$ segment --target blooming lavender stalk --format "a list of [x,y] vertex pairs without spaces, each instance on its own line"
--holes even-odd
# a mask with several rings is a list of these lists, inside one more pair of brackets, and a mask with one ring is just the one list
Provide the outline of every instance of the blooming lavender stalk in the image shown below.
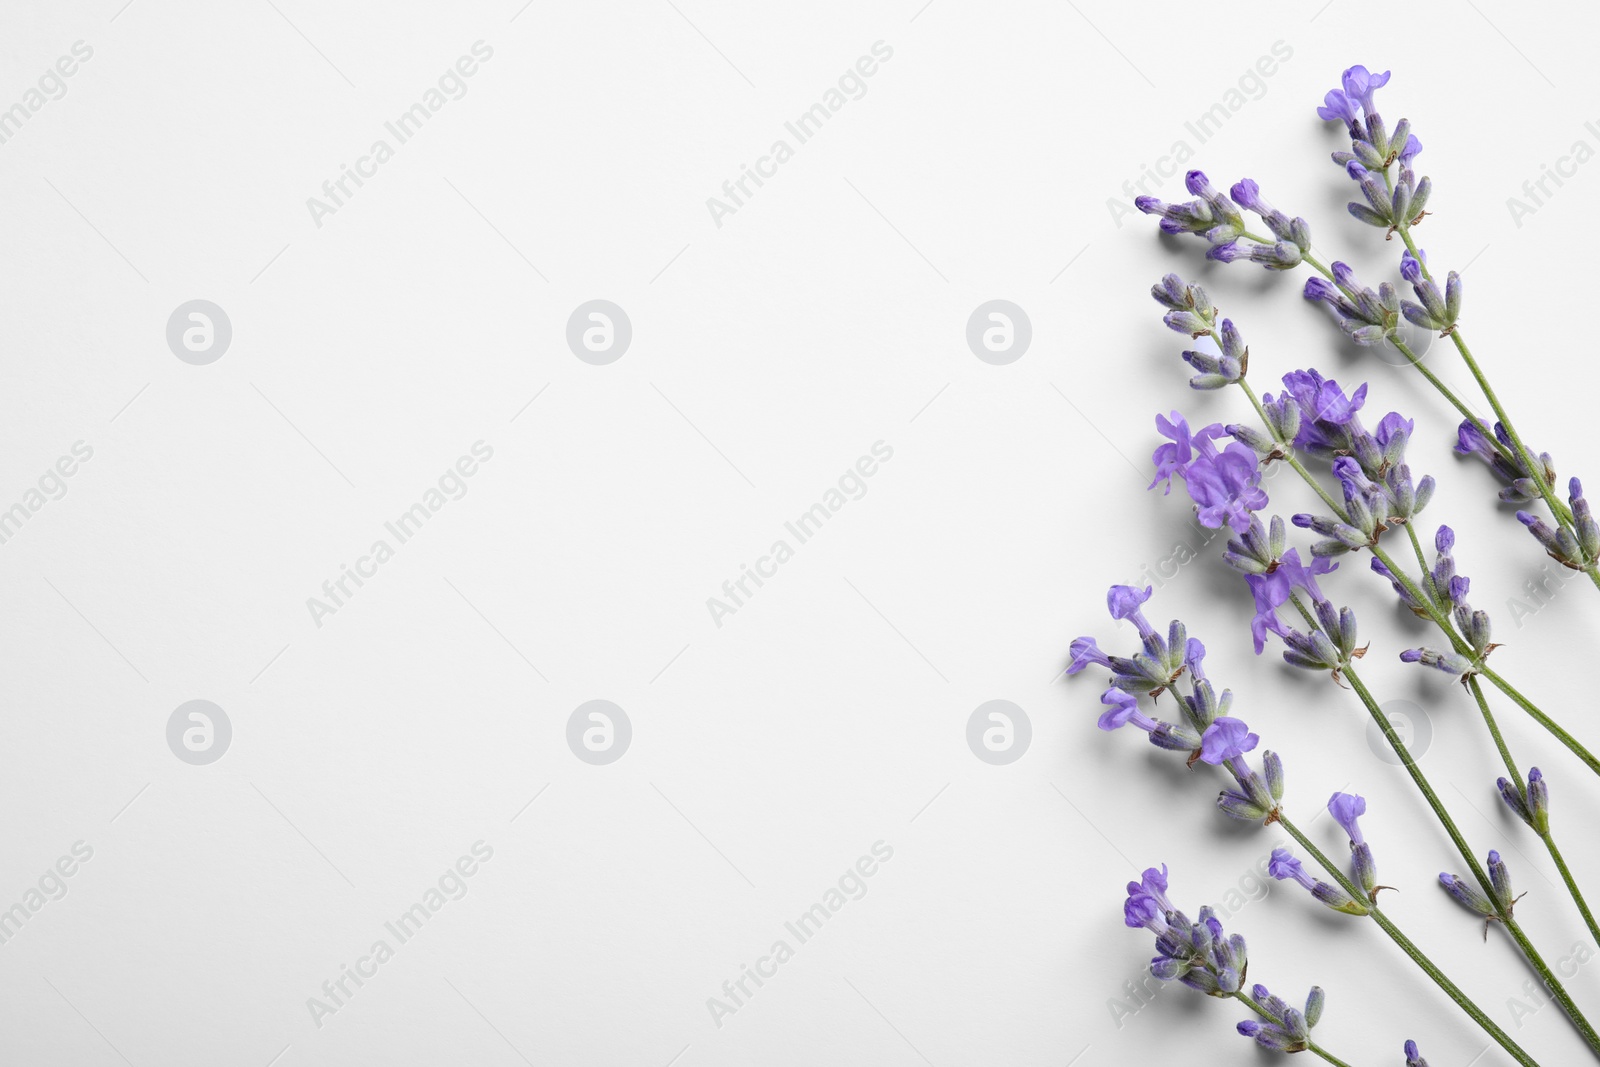
[[[1442,291],[1429,269],[1425,253],[1416,245],[1410,230],[1422,221],[1432,184],[1429,178],[1415,179],[1413,164],[1422,147],[1403,118],[1389,134],[1375,104],[1374,91],[1389,82],[1389,72],[1376,76],[1360,65],[1345,70],[1340,89],[1330,92],[1318,114],[1322,119],[1343,121],[1352,139],[1351,152],[1334,154],[1334,158],[1360,186],[1367,204],[1351,203],[1350,210],[1355,217],[1385,229],[1386,240],[1398,233],[1405,247],[1400,260],[1401,275],[1412,287],[1419,301],[1402,303],[1401,311],[1412,324],[1449,336],[1497,416],[1495,451],[1516,476],[1507,481],[1526,483],[1522,491],[1544,499],[1558,527],[1549,540],[1575,534],[1573,510],[1563,506],[1553,493],[1554,477],[1546,456],[1536,456],[1524,444],[1457,327],[1462,299],[1460,274],[1449,272]],[[1564,553],[1557,559],[1587,573],[1600,588],[1600,552]],[[1487,430],[1470,412],[1463,411],[1477,444],[1489,445]],[[1308,287],[1306,296],[1319,299]]]
[[[1453,598],[1446,604],[1437,593],[1425,592],[1427,573],[1419,586],[1381,545],[1380,534],[1397,525],[1405,530],[1425,573],[1428,569],[1412,521],[1434,492],[1431,476],[1413,483],[1404,457],[1415,423],[1391,411],[1369,433],[1359,417],[1368,391],[1364,384],[1350,392],[1311,369],[1284,375],[1285,392],[1257,397],[1242,368],[1235,383],[1252,404],[1266,432],[1233,423],[1224,430],[1258,455],[1261,464],[1286,462],[1321,499],[1329,512],[1296,520],[1326,536],[1320,546],[1326,555],[1335,553],[1337,543],[1353,550],[1358,545],[1372,552],[1374,569],[1389,580],[1409,608],[1434,622],[1450,644],[1454,659],[1435,649],[1426,664],[1465,675],[1465,663],[1476,658],[1475,669],[1600,776],[1600,760],[1481,659],[1490,647],[1485,629],[1478,644],[1455,632]],[[1172,313],[1197,307],[1205,310],[1183,324],[1223,345],[1215,308],[1202,289],[1169,273],[1151,292],[1169,311],[1166,322],[1175,329]],[[1251,534],[1260,524],[1252,519],[1224,558],[1237,568],[1260,574],[1274,570],[1283,547],[1262,555],[1269,547]],[[1336,461],[1347,456],[1358,464],[1363,481],[1348,463],[1339,469],[1346,502],[1333,498],[1297,457],[1297,450]],[[1158,481],[1181,475],[1190,452],[1176,442],[1156,451]],[[1358,511],[1353,524],[1346,509],[1351,492],[1359,496],[1366,513]],[[1216,424],[1201,432],[1209,439],[1216,439]],[[1171,424],[1158,418],[1158,425],[1169,438]],[[1380,490],[1381,500],[1366,492],[1368,483]]]
[[[1520,480],[1547,504],[1558,528],[1576,535],[1574,514],[1553,493],[1554,478],[1524,445],[1458,329],[1463,289],[1459,274],[1450,272],[1441,288],[1409,231],[1423,219],[1433,189],[1430,177],[1417,178],[1413,166],[1423,147],[1404,118],[1391,131],[1376,109],[1375,94],[1390,78],[1357,65],[1345,70],[1339,87],[1329,92],[1317,112],[1323,120],[1343,122],[1351,138],[1351,149],[1332,158],[1359,187],[1363,199],[1348,205],[1352,216],[1385,230],[1386,239],[1399,234],[1405,247],[1399,268],[1417,300],[1402,300],[1394,286],[1384,281],[1376,291],[1360,284],[1346,264],[1323,265],[1310,251],[1309,227],[1302,218],[1291,219],[1265,200],[1257,183],[1247,178],[1231,187],[1232,209],[1199,171],[1190,171],[1185,184],[1201,199],[1175,208],[1149,196],[1135,200],[1145,213],[1161,215],[1165,232],[1199,234],[1209,243],[1208,257],[1225,263],[1244,258],[1280,272],[1305,263],[1322,276],[1306,282],[1305,297],[1329,304],[1341,329],[1360,345],[1391,343],[1465,419],[1464,425],[1495,451],[1509,481]],[[1411,350],[1397,330],[1403,320],[1450,337],[1498,419],[1495,433]],[[1600,554],[1581,554],[1578,565],[1600,589]],[[1246,228],[1239,207],[1260,217],[1272,236],[1260,236]]]
[[[1373,903],[1370,907],[1357,901],[1368,894],[1333,863],[1283,811],[1284,777],[1282,763],[1274,753],[1264,752],[1260,773],[1251,768],[1245,758],[1259,743],[1243,722],[1230,714],[1233,698],[1227,689],[1218,694],[1203,668],[1204,646],[1175,621],[1164,638],[1142,615],[1151,591],[1116,585],[1108,592],[1107,605],[1114,618],[1133,620],[1141,632],[1142,651],[1130,657],[1114,657],[1102,651],[1091,636],[1074,639],[1068,674],[1078,674],[1093,664],[1111,671],[1113,684],[1101,697],[1108,710],[1100,716],[1100,727],[1111,731],[1131,723],[1145,732],[1156,747],[1177,752],[1189,744],[1188,766],[1203,762],[1223,768],[1233,777],[1235,787],[1222,790],[1217,799],[1218,810],[1234,818],[1281,827],[1316,861],[1350,903],[1347,913],[1366,915],[1475,1022],[1520,1064],[1535,1067],[1535,1061],[1468,997]],[[1138,697],[1120,687],[1128,678],[1136,678],[1152,702],[1187,678],[1190,692],[1179,701],[1183,722],[1166,724],[1140,710]],[[1149,677],[1148,667],[1135,671],[1130,666],[1139,654],[1172,669],[1163,676]],[[1182,662],[1172,668],[1171,639],[1177,631],[1184,633]],[[1169,649],[1165,660],[1152,654],[1149,647],[1159,641]],[[1315,564],[1303,579],[1315,584]],[[1400,744],[1391,724],[1387,730],[1395,744]],[[1343,901],[1324,891],[1329,900]],[[1297,555],[1287,565],[1296,568]]]
[[1349,1066],[1313,1041],[1310,1033],[1320,1020],[1326,998],[1322,988],[1313,986],[1302,1009],[1294,1008],[1259,983],[1246,991],[1243,980],[1248,965],[1246,940],[1240,935],[1227,933],[1211,906],[1202,906],[1194,923],[1167,898],[1168,869],[1164,866],[1144,870],[1140,881],[1128,883],[1123,922],[1132,929],[1143,928],[1154,935],[1157,955],[1150,961],[1150,974],[1163,981],[1175,981],[1213,997],[1240,1000],[1259,1017],[1238,1022],[1237,1031],[1263,1047],[1286,1053],[1309,1051],[1332,1065]]

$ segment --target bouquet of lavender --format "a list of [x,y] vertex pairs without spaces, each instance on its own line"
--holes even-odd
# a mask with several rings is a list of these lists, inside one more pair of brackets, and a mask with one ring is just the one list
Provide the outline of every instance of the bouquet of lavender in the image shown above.
[[[1153,451],[1153,487],[1182,483],[1203,526],[1231,533],[1221,559],[1245,580],[1255,605],[1250,628],[1257,655],[1275,641],[1288,665],[1327,676],[1330,694],[1357,699],[1372,718],[1459,856],[1458,870],[1438,876],[1444,895],[1489,930],[1503,931],[1599,1060],[1600,1037],[1516,917],[1518,894],[1503,856],[1475,850],[1363,679],[1360,664],[1374,649],[1362,639],[1354,611],[1336,603],[1330,576],[1352,557],[1367,554],[1372,572],[1436,635],[1420,647],[1393,650],[1399,659],[1458,679],[1506,770],[1494,785],[1503,802],[1547,850],[1589,935],[1600,944],[1600,929],[1558,845],[1546,775],[1518,762],[1496,720],[1495,704],[1506,700],[1559,740],[1576,759],[1569,783],[1600,772],[1596,755],[1488,663],[1496,648],[1489,615],[1469,601],[1470,580],[1456,569],[1456,531],[1443,523],[1418,530],[1436,488],[1433,476],[1416,474],[1407,458],[1416,423],[1393,410],[1377,418],[1367,409],[1368,385],[1349,389],[1309,367],[1278,374],[1281,390],[1258,393],[1251,380],[1251,354],[1235,321],[1222,317],[1204,289],[1170,273],[1151,289],[1169,327],[1199,345],[1182,352],[1193,390],[1238,390],[1247,402],[1240,422],[1193,427],[1177,410],[1154,420],[1165,442]],[[1388,280],[1369,288],[1344,263],[1315,255],[1309,224],[1274,207],[1249,178],[1220,193],[1199,170],[1186,175],[1190,202],[1135,201],[1168,235],[1195,235],[1218,262],[1250,261],[1282,275],[1307,267],[1303,298],[1327,306],[1333,324],[1357,346],[1386,346],[1421,376],[1463,417],[1454,434],[1456,453],[1481,459],[1539,549],[1600,587],[1600,532],[1576,477],[1561,499],[1553,458],[1530,449],[1470,349],[1461,324],[1463,291],[1459,273],[1437,277],[1414,236],[1429,214],[1433,183],[1415,172],[1422,145],[1406,118],[1388,126],[1374,96],[1391,78],[1354,65],[1316,111],[1321,120],[1343,124],[1351,146],[1332,157],[1360,192],[1349,214],[1400,243],[1398,274],[1414,300]],[[1234,695],[1206,676],[1204,645],[1179,620],[1160,630],[1145,617],[1152,589],[1117,585],[1107,595],[1110,615],[1137,628],[1138,647],[1108,654],[1089,636],[1072,641],[1068,674],[1101,667],[1109,677],[1098,726],[1107,731],[1134,725],[1158,748],[1223,774],[1216,804],[1226,816],[1285,833],[1295,847],[1274,848],[1268,870],[1349,921],[1367,920],[1518,1064],[1537,1062],[1425,954],[1381,907],[1377,860],[1361,829],[1368,805],[1359,794],[1335,792],[1326,807],[1349,841],[1347,862],[1328,857],[1284,811],[1285,764],[1234,711]],[[1203,907],[1194,922],[1167,898],[1168,870],[1163,866],[1128,884],[1124,921],[1156,938],[1150,973],[1247,1008],[1237,1031],[1265,1048],[1345,1063],[1313,1038],[1326,996],[1316,987],[1299,1007],[1246,980],[1246,942]],[[1407,339],[1420,329],[1449,339],[1497,420],[1489,426],[1424,363]],[[1280,464],[1304,484],[1311,511],[1272,515],[1262,475]],[[1409,1067],[1423,1064],[1415,1042],[1395,1040]],[[1304,544],[1290,545],[1290,527],[1309,532]]]

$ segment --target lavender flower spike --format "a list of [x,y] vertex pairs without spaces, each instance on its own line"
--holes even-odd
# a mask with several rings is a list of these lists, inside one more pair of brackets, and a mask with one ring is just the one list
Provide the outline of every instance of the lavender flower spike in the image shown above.
[[1170,234],[1192,233],[1202,236],[1214,249],[1230,248],[1244,230],[1243,217],[1231,202],[1212,188],[1203,172],[1193,169],[1186,174],[1186,187],[1197,199],[1185,204],[1167,204],[1154,197],[1142,196],[1135,199],[1135,205],[1141,212],[1161,216],[1161,230]]
[[1320,1019],[1325,1000],[1325,992],[1319,987],[1312,987],[1303,1011],[1290,1006],[1280,998],[1271,994],[1265,986],[1258,984],[1251,989],[1252,998],[1267,1016],[1266,1020],[1252,1019],[1239,1022],[1236,1029],[1243,1036],[1251,1038],[1263,1047],[1275,1051],[1290,1053],[1304,1051],[1310,1047],[1310,1031]]
[[1313,878],[1304,868],[1300,861],[1285,848],[1275,848],[1269,860],[1268,871],[1277,880],[1292,880],[1311,893],[1315,899],[1334,910],[1353,915],[1366,915],[1369,910],[1366,906],[1352,899],[1339,888]]
[[1422,1058],[1416,1042],[1408,1039],[1404,1044],[1403,1050],[1406,1057],[1405,1067],[1428,1067],[1427,1062]]
[[1349,838],[1352,855],[1352,870],[1356,881],[1368,893],[1369,897],[1374,897],[1377,889],[1375,861],[1370,847],[1364,839],[1357,820],[1366,810],[1366,802],[1361,796],[1339,792],[1332,795],[1327,806],[1328,811],[1345,831]]

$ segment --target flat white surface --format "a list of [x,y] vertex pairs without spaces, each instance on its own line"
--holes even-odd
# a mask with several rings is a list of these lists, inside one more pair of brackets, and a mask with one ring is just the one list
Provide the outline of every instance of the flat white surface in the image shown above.
[[[5,7],[0,107],[16,102],[78,40],[94,54],[0,149],[4,388],[0,392],[0,506],[10,507],[81,440],[94,456],[0,548],[0,909],[20,900],[80,840],[94,853],[0,950],[0,1059],[15,1064],[932,1064],[1254,1062],[1231,1007],[1168,988],[1135,1013],[1115,1008],[1151,953],[1145,936],[1121,926],[1121,884],[1138,866],[1167,861],[1180,904],[1255,897],[1229,920],[1252,944],[1250,977],[1295,1000],[1315,981],[1330,991],[1319,1039],[1355,1063],[1393,1063],[1413,1035],[1436,1066],[1506,1063],[1377,933],[1249,874],[1282,835],[1228,824],[1209,805],[1217,784],[1124,734],[1096,732],[1096,682],[1058,678],[1072,636],[1129,642],[1103,615],[1103,592],[1195,540],[1182,499],[1143,492],[1156,410],[1241,418],[1236,396],[1193,396],[1146,288],[1167,269],[1199,276],[1250,339],[1255,381],[1312,363],[1419,419],[1412,464],[1444,481],[1426,519],[1458,526],[1460,563],[1507,644],[1495,661],[1593,744],[1595,594],[1572,584],[1519,626],[1506,612],[1543,557],[1493,501],[1489,477],[1449,455],[1455,419],[1421,381],[1343,347],[1292,278],[1212,265],[1107,207],[1182,140],[1219,184],[1253,175],[1276,203],[1311,220],[1319,251],[1390,278],[1396,253],[1343,214],[1352,188],[1325,156],[1339,144],[1312,109],[1349,63],[1396,69],[1383,111],[1413,117],[1437,191],[1423,234],[1436,267],[1466,267],[1469,334],[1526,428],[1568,473],[1596,471],[1584,282],[1598,167],[1586,164],[1519,227],[1505,200],[1597,132],[1592,11],[1335,1],[1218,11],[1173,4],[608,2],[405,4],[109,0]],[[1211,547],[1164,582],[1151,613],[1186,618],[1243,715],[1287,763],[1290,811],[1309,821],[1333,789],[1361,791],[1392,914],[1545,1064],[1577,1062],[1583,1049],[1554,1006],[1533,1011],[1513,949],[1449,905],[1431,880],[1456,862],[1400,771],[1374,756],[1352,696],[1249,650],[1246,594]],[[1498,764],[1459,686],[1394,662],[1422,634],[1357,560],[1329,584],[1361,613],[1374,689],[1424,708],[1433,736],[1423,762],[1479,851],[1501,847],[1528,895],[1518,912],[1554,962],[1585,942],[1542,854],[1493,797]],[[306,606],[480,440],[494,456],[320,628]],[[493,56],[319,228],[306,206],[480,40]],[[893,456],[720,627],[706,607],[881,440]],[[1597,791],[1555,745],[1506,707],[1518,757],[1546,767],[1573,866],[1594,883]],[[893,55],[719,227],[706,207],[878,43]],[[225,308],[234,336],[221,360],[192,367],[167,349],[168,315],[193,298]],[[634,336],[621,360],[594,367],[567,349],[567,317],[592,298],[624,307]],[[1025,308],[1034,336],[1021,360],[993,367],[967,348],[967,317],[992,298]],[[223,707],[234,737],[219,762],[191,767],[167,748],[168,716],[194,698]],[[980,763],[965,742],[972,710],[1000,698],[1026,709],[1032,747],[1005,767]],[[567,747],[568,716],[596,698],[625,708],[634,736],[621,760],[592,767]],[[411,941],[385,929],[480,840],[494,853]],[[894,852],[806,944],[785,931],[879,841]],[[1187,129],[1278,43],[1292,52],[1203,145]],[[383,938],[395,954],[319,1027],[306,1003]],[[706,1003],[782,939],[794,954],[719,1027]],[[1277,511],[1306,510],[1305,492],[1274,479]],[[1583,967],[1571,989],[1600,1004],[1600,968]],[[1437,350],[1431,364],[1465,388],[1460,365]]]

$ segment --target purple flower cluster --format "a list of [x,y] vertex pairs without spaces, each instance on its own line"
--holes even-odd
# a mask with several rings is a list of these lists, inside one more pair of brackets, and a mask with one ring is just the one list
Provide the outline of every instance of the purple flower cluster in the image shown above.
[[[1477,423],[1465,419],[1458,428],[1458,436],[1455,452],[1465,456],[1476,456],[1483,460],[1506,486],[1499,491],[1501,502],[1517,504],[1531,503],[1541,497],[1529,468],[1519,455],[1506,428],[1498,421],[1493,428],[1495,440],[1491,441]],[[1539,458],[1545,485],[1556,485],[1556,473],[1550,453],[1540,453]]]
[[1347,834],[1351,851],[1351,868],[1354,881],[1366,891],[1370,899],[1375,897],[1377,886],[1375,861],[1370,846],[1366,841],[1358,823],[1358,817],[1366,813],[1365,799],[1357,795],[1337,792],[1330,799],[1327,806],[1329,813]]
[[1573,518],[1573,528],[1552,529],[1544,520],[1525,511],[1518,511],[1515,517],[1526,526],[1552,559],[1571,569],[1582,570],[1588,562],[1600,560],[1600,532],[1583,492],[1579,479],[1573,477],[1569,482],[1569,503]]
[[1428,1067],[1427,1062],[1422,1058],[1416,1041],[1408,1039],[1404,1044],[1403,1050],[1406,1057],[1405,1067]]
[[1243,216],[1232,202],[1212,188],[1205,174],[1197,169],[1186,173],[1185,184],[1188,192],[1198,199],[1182,204],[1168,204],[1154,197],[1141,196],[1134,203],[1143,213],[1161,216],[1160,227],[1163,232],[1174,235],[1190,233],[1203,237],[1212,247],[1212,255],[1220,248],[1231,249],[1244,231]]
[[1484,932],[1486,937],[1489,922],[1500,921],[1502,914],[1509,915],[1520,896],[1514,892],[1509,871],[1498,851],[1490,850],[1487,857],[1487,865],[1493,901],[1478,888],[1458,875],[1443,871],[1439,876],[1440,884],[1457,903],[1485,920]]
[[[1285,788],[1282,762],[1274,752],[1262,751],[1262,772],[1252,769],[1245,757],[1259,745],[1259,739],[1242,720],[1229,715],[1233,698],[1230,691],[1217,692],[1203,670],[1205,648],[1199,640],[1188,637],[1183,623],[1174,619],[1164,636],[1143,617],[1142,606],[1151,597],[1151,590],[1118,585],[1108,591],[1108,605],[1113,618],[1131,620],[1140,631],[1142,650],[1129,657],[1110,656],[1100,650],[1093,637],[1080,637],[1071,642],[1071,659],[1066,673],[1075,675],[1092,664],[1110,669],[1112,683],[1100,700],[1106,707],[1097,724],[1107,732],[1130,724],[1147,733],[1153,745],[1165,750],[1187,752],[1190,766],[1199,761],[1227,769],[1234,779],[1234,786],[1220,791],[1216,805],[1227,815],[1244,821],[1265,822],[1274,819]],[[1141,708],[1137,694],[1148,694],[1153,702],[1169,689],[1177,698],[1182,722],[1158,720]],[[1190,693],[1180,696],[1176,687],[1182,675],[1188,674]]]
[[[1303,218],[1290,218],[1265,200],[1256,182],[1247,178],[1233,185],[1227,198],[1215,190],[1204,173],[1195,169],[1186,174],[1186,189],[1198,199],[1182,204],[1169,204],[1149,195],[1135,198],[1135,204],[1143,213],[1160,216],[1160,227],[1166,234],[1198,234],[1210,244],[1206,258],[1224,262],[1246,259],[1278,272],[1298,267],[1312,246],[1309,226]],[[1260,216],[1272,235],[1271,242],[1244,240],[1246,229],[1240,208]]]
[[1308,279],[1303,290],[1305,299],[1327,303],[1334,313],[1338,326],[1356,344],[1367,346],[1378,344],[1393,333],[1402,312],[1402,303],[1395,286],[1384,281],[1376,291],[1361,284],[1350,267],[1336,260],[1330,267],[1335,281],[1330,282],[1320,276]]
[[1337,886],[1318,880],[1305,870],[1303,864],[1286,849],[1280,847],[1273,850],[1268,862],[1268,871],[1275,879],[1293,881],[1309,892],[1317,900],[1333,910],[1352,915],[1367,915],[1367,908],[1352,898]]
[[1310,1032],[1320,1019],[1326,998],[1321,987],[1313,986],[1309,993],[1303,1009],[1297,1009],[1273,994],[1264,985],[1256,984],[1251,991],[1252,999],[1265,1015],[1265,1020],[1245,1020],[1237,1024],[1237,1031],[1242,1035],[1253,1039],[1264,1048],[1279,1052],[1292,1053],[1306,1050],[1310,1044]]
[[1442,612],[1451,612],[1464,603],[1470,586],[1469,579],[1457,573],[1454,559],[1451,553],[1455,543],[1455,532],[1448,526],[1440,526],[1435,537],[1436,556],[1433,568],[1421,576],[1420,586],[1427,598],[1427,603],[1417,600],[1383,561],[1375,556],[1371,561],[1371,570],[1388,579],[1401,601],[1420,617],[1429,617],[1431,607]]
[[1540,768],[1534,767],[1529,770],[1526,787],[1522,788],[1516,783],[1504,777],[1497,779],[1497,787],[1506,805],[1521,819],[1541,835],[1549,831],[1549,790]]
[[1237,440],[1218,450],[1215,442],[1230,435],[1221,424],[1213,424],[1192,432],[1183,415],[1175,411],[1168,417],[1156,416],[1156,428],[1169,442],[1158,447],[1151,456],[1157,473],[1149,488],[1164,483],[1168,493],[1173,476],[1182,479],[1197,510],[1197,518],[1205,527],[1217,529],[1225,525],[1241,535],[1250,528],[1251,513],[1266,507],[1268,496],[1260,487],[1261,471],[1255,451]]
[[[1343,72],[1340,88],[1329,91],[1317,113],[1323,120],[1343,122],[1351,138],[1351,151],[1334,153],[1333,158],[1359,186],[1366,202],[1349,204],[1349,211],[1357,219],[1392,232],[1420,221],[1431,193],[1431,181],[1425,177],[1418,183],[1411,165],[1423,146],[1411,132],[1409,120],[1401,119],[1391,133],[1375,107],[1374,92],[1388,83],[1390,73],[1374,74],[1358,64]],[[1389,178],[1388,169],[1398,161],[1400,165],[1398,178]]]
[[1240,990],[1247,965],[1247,949],[1243,936],[1227,934],[1209,906],[1201,907],[1198,922],[1192,922],[1167,898],[1168,873],[1165,865],[1144,870],[1141,881],[1128,883],[1124,912],[1125,924],[1131,928],[1144,928],[1154,934],[1157,953],[1149,965],[1152,975],[1164,981],[1174,980],[1208,995],[1230,995]]
[[1425,272],[1426,252],[1419,249],[1420,259],[1412,256],[1409,250],[1402,254],[1400,270],[1403,278],[1412,285],[1420,303],[1402,302],[1401,309],[1406,319],[1422,329],[1439,331],[1442,337],[1454,329],[1459,316],[1462,297],[1462,283],[1458,272],[1452,271],[1448,273],[1445,290],[1441,293],[1437,285]]
[[[1369,900],[1374,899],[1379,888],[1376,879],[1376,867],[1371,848],[1365,839],[1358,822],[1359,817],[1366,812],[1366,801],[1360,796],[1340,792],[1332,795],[1326,808],[1348,836],[1351,852],[1351,871],[1353,879],[1366,893]],[[1355,900],[1340,888],[1313,878],[1287,849],[1279,848],[1273,852],[1268,865],[1269,873],[1276,879],[1293,881],[1311,893],[1315,899],[1334,910],[1353,915],[1366,915],[1369,910],[1365,903]]]

